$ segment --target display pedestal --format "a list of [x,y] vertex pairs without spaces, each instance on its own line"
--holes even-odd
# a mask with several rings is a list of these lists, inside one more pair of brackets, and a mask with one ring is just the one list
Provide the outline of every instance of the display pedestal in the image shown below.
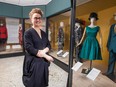
[[81,73],[86,74],[87,74],[92,70],[88,68],[89,69],[82,69]]
[[0,45],[0,51],[5,51],[6,49],[6,45]]
[[82,69],[82,72],[80,73],[87,74],[92,70],[92,60],[90,60],[90,68],[86,69]]

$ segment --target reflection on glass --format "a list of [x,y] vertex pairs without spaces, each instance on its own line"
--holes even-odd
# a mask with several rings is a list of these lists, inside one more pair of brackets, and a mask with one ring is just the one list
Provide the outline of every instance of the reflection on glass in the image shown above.
[[6,54],[11,53],[22,52],[22,27],[20,23],[20,19],[12,18],[4,17],[0,17],[0,54]]
[[52,17],[48,19],[49,23],[48,30],[48,37],[50,41],[52,49],[50,53],[50,55],[51,55],[61,61],[67,64],[68,64],[69,58],[69,53],[70,37],[70,11],[63,13],[56,16]]

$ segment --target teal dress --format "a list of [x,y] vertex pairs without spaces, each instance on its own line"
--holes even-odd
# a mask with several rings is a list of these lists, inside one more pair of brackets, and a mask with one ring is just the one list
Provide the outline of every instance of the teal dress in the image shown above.
[[101,27],[97,26],[93,28],[92,28],[88,26],[86,28],[86,37],[83,43],[81,51],[79,57],[80,55],[80,58],[91,60],[102,60],[101,52],[99,44],[97,38],[96,40],[96,36],[100,28]]

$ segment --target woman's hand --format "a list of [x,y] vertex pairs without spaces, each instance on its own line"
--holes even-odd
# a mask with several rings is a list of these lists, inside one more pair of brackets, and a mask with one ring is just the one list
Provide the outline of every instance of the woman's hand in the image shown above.
[[49,61],[51,62],[54,61],[52,57],[46,54],[44,50],[39,50],[37,54],[38,57],[43,57]]
[[43,50],[38,50],[37,56],[40,57],[44,57],[45,53]]
[[54,60],[52,57],[46,54],[44,56],[45,60],[46,58],[49,62],[53,62]]
[[41,51],[44,51],[46,54],[49,50],[49,49],[47,46],[46,48]]

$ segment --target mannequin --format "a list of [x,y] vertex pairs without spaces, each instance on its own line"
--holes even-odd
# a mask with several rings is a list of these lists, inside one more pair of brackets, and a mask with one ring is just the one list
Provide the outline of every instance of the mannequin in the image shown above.
[[[109,58],[108,67],[107,74],[108,76],[113,75],[114,75],[114,72],[116,60],[116,23],[111,25],[109,35],[107,44],[107,48],[109,52]],[[114,15],[114,19],[116,22],[116,12]]]
[[[89,17],[90,23],[90,25],[86,26],[86,27],[83,34],[82,38],[80,42],[77,46],[79,46],[82,42],[84,38],[84,37],[86,33],[86,37],[83,43],[81,51],[79,56],[81,56],[79,57],[85,59],[90,60],[90,68],[85,71],[86,73],[85,74],[89,73],[89,72],[92,68],[92,60],[102,60],[101,51],[100,47],[102,48],[101,44],[102,46],[102,39],[101,41],[102,37],[100,29],[100,27],[96,25],[96,21],[98,20],[98,16],[97,13],[93,12],[92,12]],[[96,36],[99,31],[100,41],[100,45],[99,44],[97,38],[96,40]]]
[[[64,44],[64,33],[63,29],[64,27],[64,23],[62,22],[60,22],[60,25],[58,33],[58,51],[63,50]],[[62,57],[63,53],[63,52],[59,54],[56,56]]]
[[23,25],[19,24],[19,42],[22,47],[22,26]]
[[64,23],[62,22],[60,22],[60,25],[58,35],[58,51],[61,50],[63,50],[64,44],[64,33],[63,29],[64,27]]
[[[81,39],[83,34],[83,30],[84,30],[81,25],[82,25],[82,21],[77,18],[75,21],[75,28],[74,33],[75,37],[74,35],[75,39],[75,45],[79,43]],[[76,58],[75,62],[80,61],[78,62],[82,62],[82,60],[79,56],[80,51],[81,47],[81,45],[77,47],[75,47]]]
[[3,22],[1,20],[0,25],[0,51],[5,51],[6,49],[7,37],[8,37],[7,33],[7,29]]

